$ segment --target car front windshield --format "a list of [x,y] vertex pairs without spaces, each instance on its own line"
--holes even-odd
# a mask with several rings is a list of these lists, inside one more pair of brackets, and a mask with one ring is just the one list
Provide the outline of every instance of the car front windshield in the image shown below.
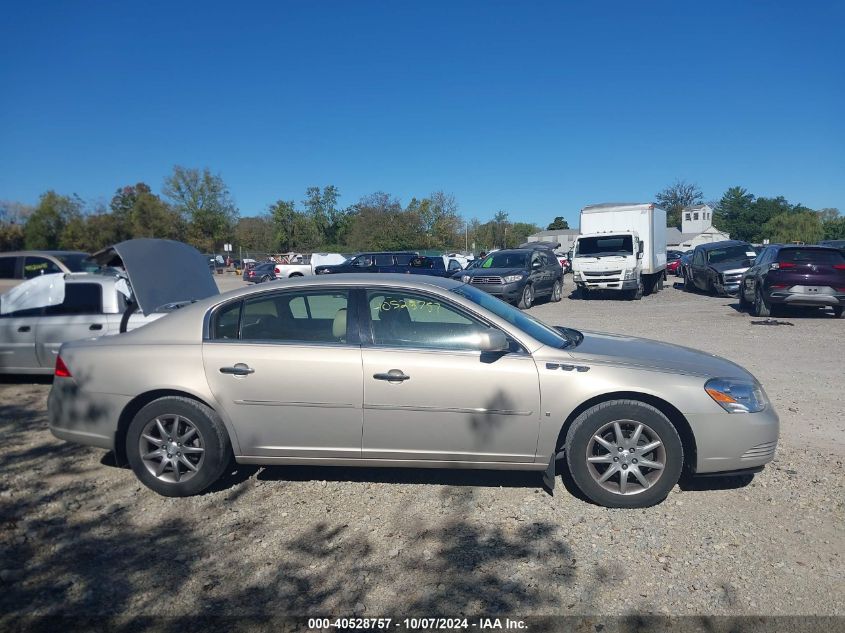
[[86,254],[82,253],[67,253],[54,256],[60,261],[72,272],[85,272],[90,273],[97,272],[101,267]]
[[490,255],[483,262],[480,267],[485,269],[490,268],[527,268],[528,264],[528,253],[522,252],[498,252]]
[[510,323],[541,343],[548,346],[562,349],[572,345],[572,341],[557,330],[543,323],[511,305],[483,291],[464,283],[451,291],[466,298]]
[[730,261],[749,259],[753,259],[757,256],[750,245],[736,245],[732,246],[712,249],[707,251],[707,259],[709,263],[718,263]]
[[577,242],[575,256],[598,256],[629,255],[633,254],[633,239],[631,235],[612,235],[597,237],[579,238]]

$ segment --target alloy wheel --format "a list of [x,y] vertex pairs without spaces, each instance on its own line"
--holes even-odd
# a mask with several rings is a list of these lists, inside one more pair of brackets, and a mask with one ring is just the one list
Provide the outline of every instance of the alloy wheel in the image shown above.
[[597,483],[609,492],[620,495],[635,495],[651,488],[661,477],[666,465],[667,456],[663,442],[656,432],[648,425],[632,420],[619,420],[605,424],[593,436],[587,444],[586,453],[587,468],[590,474]]
[[158,479],[171,483],[179,483],[191,479],[202,467],[205,449],[202,436],[197,426],[186,417],[174,414],[157,416],[147,423],[139,439],[139,453],[147,470]]

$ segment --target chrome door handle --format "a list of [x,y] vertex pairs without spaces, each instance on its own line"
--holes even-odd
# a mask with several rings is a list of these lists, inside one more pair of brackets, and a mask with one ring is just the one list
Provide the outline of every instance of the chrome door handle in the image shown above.
[[27,332],[31,331],[31,327],[29,326],[20,326],[17,331],[20,332]]
[[89,326],[89,330],[93,330],[94,331],[98,330],[102,330],[103,327],[102,324],[92,324]]
[[238,376],[243,376],[251,374],[255,372],[255,370],[247,365],[243,363],[238,363],[233,366],[229,367],[222,367],[219,369],[220,373],[233,375]]
[[379,373],[373,374],[373,378],[379,380],[383,380],[391,382],[402,382],[410,379],[410,376],[406,375],[402,370],[396,369],[392,369],[385,373]]

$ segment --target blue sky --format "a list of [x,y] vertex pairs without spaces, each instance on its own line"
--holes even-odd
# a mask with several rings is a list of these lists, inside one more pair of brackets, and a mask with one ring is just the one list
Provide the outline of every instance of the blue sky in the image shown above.
[[545,224],[558,214],[574,220],[584,204],[617,200],[647,200],[678,177],[699,183],[708,199],[717,199],[728,186],[741,185],[758,195],[780,195],[815,208],[845,205],[845,2],[363,2],[66,2],[8,2],[0,28],[0,199],[34,203],[47,188],[106,203],[117,187],[145,180],[157,191],[174,164],[208,168],[222,175],[244,215],[257,214],[278,198],[301,200],[307,185],[337,185],[344,205],[380,189],[404,200],[442,189],[455,195],[465,216],[485,219],[501,208],[515,219]]

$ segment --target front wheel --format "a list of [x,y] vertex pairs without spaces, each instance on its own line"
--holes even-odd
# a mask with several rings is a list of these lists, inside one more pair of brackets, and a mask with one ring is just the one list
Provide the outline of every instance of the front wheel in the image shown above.
[[532,284],[527,284],[523,290],[521,297],[517,306],[521,309],[529,309],[533,305],[534,299],[534,290]]
[[754,311],[756,317],[767,317],[771,316],[771,310],[770,306],[766,303],[765,299],[760,291],[758,287],[755,293],[755,298]]
[[740,286],[738,295],[739,301],[739,310],[741,313],[749,311],[749,304],[745,297],[744,288]]
[[126,455],[135,474],[144,485],[163,496],[180,497],[198,494],[207,488],[221,476],[232,458],[231,444],[223,423],[212,409],[192,399],[181,397],[163,397],[152,402],[141,409],[130,424],[126,437]]
[[834,317],[837,318],[842,318],[844,309],[843,306],[834,306],[833,309]]
[[557,302],[561,301],[562,297],[562,281],[559,280],[554,283],[552,290],[551,299],[552,302]]
[[676,429],[663,413],[654,407],[636,400],[614,400],[593,406],[579,415],[570,428],[566,440],[566,461],[573,480],[584,495],[599,505],[618,508],[640,508],[652,506],[664,500],[680,477],[683,463],[683,447]]

